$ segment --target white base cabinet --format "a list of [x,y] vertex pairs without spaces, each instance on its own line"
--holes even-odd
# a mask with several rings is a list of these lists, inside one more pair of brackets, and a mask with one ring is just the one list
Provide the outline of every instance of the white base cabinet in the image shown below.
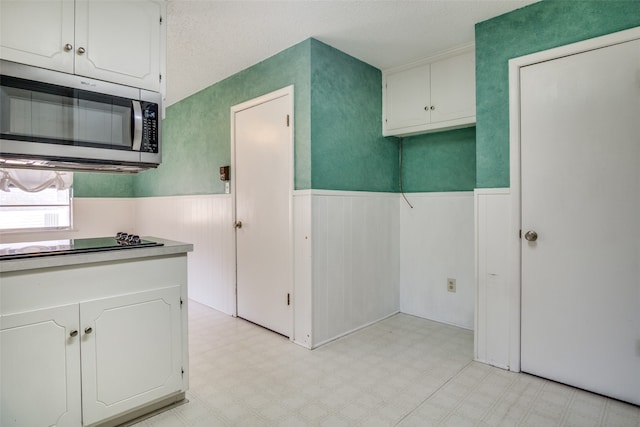
[[166,31],[161,22],[165,5],[162,0],[110,1],[98,0],[40,0],[36,1],[4,0],[0,3],[0,58],[11,61],[160,92],[164,55]]
[[143,414],[148,407],[182,399],[188,386],[187,318],[187,258],[185,254],[106,262],[90,262],[90,254],[83,265],[3,272],[0,276],[0,423],[3,427],[16,426],[79,426],[112,425]]
[[[81,410],[80,355],[78,327],[78,304],[69,305],[4,316],[0,317],[0,399],[1,403],[0,426],[55,426],[64,427],[81,425]],[[72,330],[78,335],[71,337]]]
[[82,382],[82,409],[84,425],[91,425],[180,390],[182,385],[180,297],[180,287],[176,286],[169,288],[80,303],[80,318]]
[[387,70],[383,74],[383,135],[388,136],[405,136],[472,126],[475,125],[475,49],[471,46],[462,48],[410,65]]

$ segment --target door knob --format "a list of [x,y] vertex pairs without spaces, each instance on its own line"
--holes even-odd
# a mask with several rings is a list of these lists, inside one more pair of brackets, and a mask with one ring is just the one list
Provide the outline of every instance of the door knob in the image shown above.
[[531,231],[527,231],[524,236],[527,241],[533,242],[537,240],[538,236],[536,231],[530,230]]
[[234,222],[234,228],[238,229],[241,228],[242,228],[242,223],[241,221],[238,221]]

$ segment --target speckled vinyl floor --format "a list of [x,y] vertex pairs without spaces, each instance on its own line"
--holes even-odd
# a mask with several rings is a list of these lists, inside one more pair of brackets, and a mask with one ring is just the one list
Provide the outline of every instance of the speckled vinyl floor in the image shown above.
[[472,361],[473,332],[406,315],[399,314],[312,351],[303,348],[274,333],[237,318],[233,318],[190,300],[190,389],[187,394],[188,403],[139,422],[137,427],[294,426],[535,426],[640,426],[640,408],[525,374],[512,373]]

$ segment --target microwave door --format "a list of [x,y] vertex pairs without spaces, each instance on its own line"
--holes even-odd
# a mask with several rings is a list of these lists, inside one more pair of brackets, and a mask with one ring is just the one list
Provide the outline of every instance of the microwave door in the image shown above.
[[74,140],[77,145],[101,148],[118,149],[130,151],[132,147],[132,110],[131,101],[127,99],[83,91],[77,94],[77,105],[74,117]]
[[74,105],[73,90],[49,85],[44,88],[30,82],[3,76],[0,111],[1,115],[0,129],[3,136],[10,139],[23,141],[63,143],[73,139]]

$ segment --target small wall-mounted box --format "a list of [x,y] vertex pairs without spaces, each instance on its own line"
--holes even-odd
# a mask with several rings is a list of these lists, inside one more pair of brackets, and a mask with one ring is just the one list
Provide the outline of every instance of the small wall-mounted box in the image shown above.
[[220,180],[223,181],[229,181],[230,179],[230,167],[228,166],[222,166],[219,168],[220,174]]

